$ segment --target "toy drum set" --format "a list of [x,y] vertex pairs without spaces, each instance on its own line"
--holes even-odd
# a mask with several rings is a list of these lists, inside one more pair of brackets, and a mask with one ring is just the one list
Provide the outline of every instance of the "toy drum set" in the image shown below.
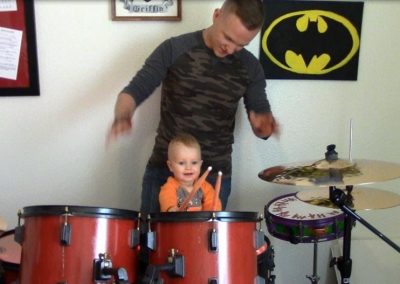
[[[18,226],[14,230],[2,235],[0,241],[1,247],[7,247],[7,257],[4,251],[0,260],[1,268],[6,271],[0,274],[0,284],[85,284],[100,283],[104,284],[165,283],[249,283],[262,284],[266,282],[258,273],[258,258],[266,251],[267,245],[260,224],[263,219],[254,212],[182,212],[160,213],[142,215],[135,211],[107,208],[59,205],[24,207],[19,214]],[[141,252],[148,253],[148,264],[145,275],[139,275],[139,260]],[[11,251],[15,252],[13,258],[9,255]]]

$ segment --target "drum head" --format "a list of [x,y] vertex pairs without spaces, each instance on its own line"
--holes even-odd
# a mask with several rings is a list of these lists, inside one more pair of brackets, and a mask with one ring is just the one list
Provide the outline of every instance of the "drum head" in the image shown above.
[[245,222],[247,221],[252,222],[259,221],[260,219],[257,212],[236,212],[220,211],[216,212],[206,211],[201,211],[199,212],[170,212],[156,213],[150,214],[150,218],[152,221],[169,222],[202,222],[215,220],[219,221],[228,222]]
[[67,214],[73,216],[100,217],[105,218],[116,218],[137,219],[139,212],[122,209],[109,208],[105,208],[86,206],[64,205],[44,205],[42,206],[31,206],[23,208],[22,217],[46,216],[47,215],[62,215]]

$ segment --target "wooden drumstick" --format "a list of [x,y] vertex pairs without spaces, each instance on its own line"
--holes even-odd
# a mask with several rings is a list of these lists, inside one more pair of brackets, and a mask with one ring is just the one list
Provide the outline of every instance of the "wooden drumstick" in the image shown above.
[[186,210],[189,203],[192,199],[196,193],[199,189],[201,185],[206,179],[209,173],[212,169],[212,168],[210,165],[207,169],[199,179],[194,183],[192,191],[189,194],[178,209],[178,211],[184,211]]
[[221,187],[222,173],[223,172],[219,171],[215,186],[215,193],[213,202],[212,211],[216,211],[217,202],[219,198],[220,189]]

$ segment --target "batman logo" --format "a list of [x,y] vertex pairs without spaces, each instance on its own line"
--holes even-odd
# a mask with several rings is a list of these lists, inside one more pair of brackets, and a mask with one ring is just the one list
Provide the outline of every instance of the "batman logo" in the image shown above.
[[264,53],[272,63],[281,68],[291,72],[299,74],[318,75],[326,74],[344,66],[353,58],[359,49],[360,43],[360,39],[357,30],[349,20],[342,16],[331,11],[319,10],[306,10],[287,13],[272,21],[262,34],[262,39],[261,46]]

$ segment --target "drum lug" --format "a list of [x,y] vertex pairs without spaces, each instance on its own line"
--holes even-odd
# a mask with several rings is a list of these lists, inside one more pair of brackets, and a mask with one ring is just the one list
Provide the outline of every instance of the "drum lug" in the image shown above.
[[14,240],[21,245],[22,245],[22,244],[24,240],[24,226],[18,225],[15,229],[15,231]]
[[136,229],[135,229],[131,231],[131,245],[130,243],[131,248],[134,248],[138,246],[140,242],[140,230]]
[[212,278],[213,279],[208,279],[208,284],[218,284],[218,279]]
[[68,219],[69,209],[67,205],[64,210],[65,210],[65,214],[63,214],[64,220],[63,224],[61,228],[61,234],[60,238],[61,245],[65,246],[69,246],[71,243],[71,230],[72,230],[71,226],[68,222]]
[[21,245],[22,245],[23,241],[24,232],[24,228],[21,224],[21,220],[22,212],[20,209],[18,212],[18,225],[15,229],[14,236],[14,240]]
[[61,229],[61,245],[66,246],[70,245],[71,243],[71,225],[69,224],[63,224],[62,228]]
[[256,231],[255,240],[255,245],[256,249],[258,249],[262,247],[265,243],[264,239],[264,235],[263,231],[259,230]]
[[155,232],[153,232],[149,231],[147,234],[147,247],[152,250],[154,251],[156,246],[156,236]]
[[218,251],[218,234],[216,230],[217,229],[211,229],[209,233],[209,251],[214,252]]

